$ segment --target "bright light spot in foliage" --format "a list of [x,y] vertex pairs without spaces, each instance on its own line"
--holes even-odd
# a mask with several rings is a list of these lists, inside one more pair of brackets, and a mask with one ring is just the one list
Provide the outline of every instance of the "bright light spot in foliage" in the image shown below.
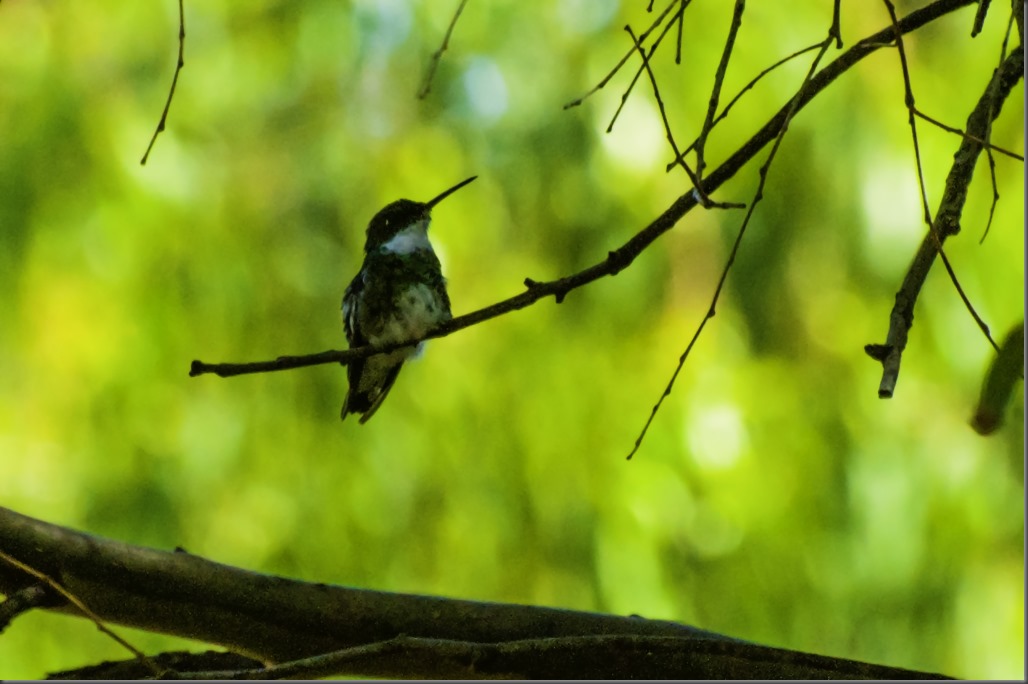
[[691,414],[686,423],[686,440],[690,451],[695,461],[702,467],[713,470],[727,470],[737,463],[748,443],[748,435],[743,421],[736,407],[725,404],[704,408]]
[[[604,148],[617,163],[636,171],[645,172],[651,171],[655,166],[662,167],[666,160],[667,153],[666,140],[661,133],[663,125],[656,108],[648,103],[630,99],[622,111],[611,133],[603,133],[601,138]],[[605,112],[599,123],[604,131],[609,123],[609,113]]]
[[476,58],[470,65],[466,71],[463,79],[465,91],[471,108],[477,116],[490,122],[498,118],[507,111],[508,103],[508,94],[505,79],[494,61],[483,58]]

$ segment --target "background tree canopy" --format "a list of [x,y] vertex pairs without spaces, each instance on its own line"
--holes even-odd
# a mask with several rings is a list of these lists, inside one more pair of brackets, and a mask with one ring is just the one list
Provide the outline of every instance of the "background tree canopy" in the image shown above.
[[[471,2],[462,15],[426,100],[414,97],[452,16],[450,4],[393,1],[243,3],[210,0],[186,5],[185,60],[168,123],[145,167],[138,163],[159,117],[174,65],[178,16],[174,3],[1,3],[0,13],[0,503],[23,513],[136,544],[173,548],[259,571],[368,588],[566,607],[676,620],[766,644],[973,678],[1024,677],[1023,394],[996,436],[982,439],[967,425],[992,351],[941,268],[932,273],[919,302],[895,399],[878,400],[879,368],[862,346],[883,339],[899,282],[925,232],[897,50],[881,50],[841,77],[792,121],[717,309],[633,461],[624,459],[708,306],[743,212],[695,211],[617,276],[430,343],[424,358],[407,366],[380,412],[365,426],[339,420],[346,370],[334,365],[229,379],[187,377],[191,359],[249,361],[344,347],[339,298],[361,262],[365,225],[378,208],[399,197],[425,200],[471,174],[481,178],[437,208],[431,235],[443,261],[455,315],[521,292],[524,278],[553,279],[598,262],[691,187],[682,171],[664,172],[670,153],[656,103],[644,75],[610,134],[604,132],[635,67],[575,109],[560,108],[595,85],[632,45],[621,26],[653,21],[638,1]],[[998,338],[1024,317],[1023,164],[997,154],[998,207],[982,245],[993,190],[982,158],[958,236],[946,244],[960,283]],[[999,60],[1009,9],[1000,3],[972,41],[973,6],[953,13],[904,39],[918,107],[950,125],[961,128]],[[686,143],[699,133],[731,14],[728,3],[696,2],[686,14],[679,67],[666,46],[653,61],[671,124]],[[125,655],[117,645],[80,620],[34,612],[0,635],[0,677],[23,678]],[[825,2],[750,3],[723,88],[728,98],[773,61],[823,38],[831,16]],[[766,77],[713,133],[706,156],[715,166],[795,93],[811,61],[805,56]],[[918,127],[930,205],[934,210],[960,138],[923,122]],[[884,4],[843,2],[842,37],[848,44],[890,24]],[[1023,83],[992,128],[995,144],[1022,151]],[[714,196],[719,201],[751,202],[758,178],[756,160]],[[196,645],[121,629],[143,651]],[[899,2],[901,15],[925,3]]]

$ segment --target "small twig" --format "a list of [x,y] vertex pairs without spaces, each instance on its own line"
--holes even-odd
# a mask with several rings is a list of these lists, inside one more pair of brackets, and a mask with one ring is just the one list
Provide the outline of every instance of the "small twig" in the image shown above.
[[[663,39],[667,34],[677,18],[683,14],[685,8],[688,4],[690,0],[684,0],[676,15],[671,18],[662,31],[655,40],[648,53],[642,53],[644,56],[644,64],[640,65],[626,89],[622,94],[619,104],[606,130],[606,133],[611,133],[630,95],[643,72],[649,59],[652,58]],[[645,39],[647,32],[634,39],[637,44],[641,44]]]
[[842,49],[844,45],[841,36],[841,0],[834,0],[833,13],[833,23],[830,29],[830,34],[834,36],[836,40],[836,49]]
[[681,65],[684,20],[684,10],[686,5],[691,0],[681,0],[681,6],[680,10],[677,14],[677,27],[676,48],[675,65]]
[[989,167],[992,196],[986,225],[978,244],[983,244],[991,228],[995,212],[1000,196],[998,190],[996,175],[996,166],[995,159],[992,153],[991,147],[986,147],[985,150]]
[[[983,243],[987,236],[991,227],[996,207],[1000,198],[998,191],[996,176],[996,166],[991,145],[988,145],[985,149],[989,166],[991,187],[993,195],[989,211],[986,227],[978,244]],[[1012,32],[1015,18],[1013,13],[1011,13],[1001,46],[1000,57],[1000,69],[1004,57],[1007,53],[1009,39]],[[992,130],[992,117],[990,112],[988,128],[986,134],[986,138],[991,138]]]
[[184,65],[184,43],[185,37],[183,0],[178,0],[179,18],[178,53],[176,67],[171,84],[166,102],[156,129],[152,136],[139,164],[145,165],[158,136],[165,128],[170,107],[176,88],[180,72]]
[[106,626],[99,617],[76,596],[54,579],[0,550],[0,559],[41,581],[63,597],[96,625],[99,631],[107,635],[134,655],[138,660],[149,668],[156,677],[165,674],[163,670],[150,661],[148,657]]
[[[580,97],[565,104],[562,109],[569,109],[580,105],[589,97],[605,87],[632,55],[635,51],[634,47],[629,49],[608,74],[592,89]],[[647,30],[642,33],[639,37],[640,42],[644,42],[649,35],[656,27],[660,25],[665,17],[676,4],[681,4],[684,11],[684,5],[688,4],[689,0],[672,0],[664,10],[655,20]],[[636,78],[640,75],[637,73]]]
[[924,113],[915,106],[914,109],[914,114],[918,117],[945,131],[968,139],[982,146],[984,149],[994,151],[1016,160],[1024,162],[1024,156],[991,143],[984,139],[971,135],[959,128],[950,126]]
[[709,198],[703,190],[699,176],[692,170],[684,159],[684,155],[680,152],[674,139],[663,101],[660,95],[658,84],[649,62],[648,56],[629,25],[625,25],[625,29],[633,40],[643,62],[643,66],[649,78],[661,116],[667,139],[676,157],[693,184],[694,190],[698,195],[701,205],[705,208],[745,208],[745,204],[715,202]]
[[762,198],[768,172],[793,117],[800,109],[803,96],[811,84],[818,66],[835,38],[838,22],[836,16],[829,31],[797,92],[788,103],[784,119],[778,130],[767,158],[759,170],[759,182],[752,201],[748,204],[747,211],[720,276],[707,311],[679,359],[676,367],[664,390],[653,407],[646,421],[626,459],[630,460],[639,449],[650,427],[665,399],[670,396],[673,387],[691,351],[706,325],[716,314],[716,307],[730,271],[734,263],[746,231],[757,205]]
[[[721,90],[738,32],[741,26],[743,14],[745,9],[745,0],[735,0],[733,14],[726,41],[715,75],[713,86],[708,103],[708,107],[703,124],[695,145],[695,151],[697,159],[697,175],[702,178],[706,165],[705,158],[705,150],[707,138],[713,127],[713,121],[719,103]],[[675,149],[676,161],[682,159],[682,155]]]
[[965,294],[942,248],[943,241],[960,230],[960,219],[977,159],[984,146],[974,139],[987,139],[990,123],[999,113],[999,105],[1006,99],[1014,83],[1020,79],[1023,66],[1023,51],[1019,49],[1012,52],[996,71],[968,119],[966,129],[967,133],[955,155],[936,216],[933,221],[928,205],[916,135],[916,120],[913,113],[914,102],[905,55],[894,8],[889,0],[883,0],[893,21],[894,34],[904,75],[906,103],[914,141],[915,157],[921,191],[922,207],[929,229],[902,283],[890,316],[889,330],[884,344],[865,345],[865,352],[884,366],[878,392],[880,398],[891,398],[894,394],[902,357],[913,320],[914,305],[937,255],[940,259],[964,304],[992,346],[998,349],[986,325]]
[[1018,35],[1020,40],[1020,45],[1024,45],[1024,21],[1025,3],[1017,0],[1012,0],[1012,15],[1014,19],[1014,23],[1018,31]]
[[[923,218],[934,235],[936,231],[931,215],[923,173],[916,123],[916,119],[914,115],[915,103],[904,44],[902,37],[896,30],[894,37],[900,61],[904,84],[904,93],[905,105],[908,111],[908,122],[910,126],[914,151],[916,169],[918,178]],[[898,22],[894,6],[890,0],[883,0],[888,11],[894,28]]]
[[[762,71],[740,90],[713,121],[711,127],[715,127],[721,120],[725,119],[730,111],[746,92],[750,90],[764,77],[779,67],[809,51],[818,49],[822,46],[820,42],[799,50],[779,60]],[[683,151],[680,157],[667,164],[665,171],[669,171],[682,162],[686,154],[695,149],[699,142],[698,137]]]
[[[928,202],[926,184],[924,178],[916,125],[916,107],[903,40],[900,32],[896,29],[895,39],[900,59],[905,91],[905,103],[908,110],[908,120],[911,130],[924,219],[929,229],[929,234],[935,242],[935,247],[951,281],[965,306],[993,348],[998,351],[999,347],[992,337],[989,327],[978,313],[963,289],[943,248],[943,242],[950,235],[956,234],[959,230],[959,221],[948,222],[944,227],[945,231],[940,231],[933,220]],[[990,96],[986,128],[982,138],[988,139],[993,117],[992,108],[995,100]],[[899,23],[891,0],[883,0],[895,28]],[[885,395],[880,384],[879,397],[889,398],[894,390],[896,377],[889,380]],[[988,94],[992,93],[996,87],[994,82],[990,82]]]
[[417,95],[417,99],[424,99],[429,94],[433,80],[442,56],[448,47],[450,39],[457,21],[467,4],[467,0],[461,0],[455,12],[445,33],[443,41],[438,50],[432,55],[428,70],[422,86]]
[[972,38],[976,37],[983,29],[984,21],[990,5],[991,0],[978,0],[978,8],[974,20],[971,33]]
[[[659,88],[645,51],[629,25],[625,25],[624,29],[630,36],[640,56],[644,68],[649,78],[663,123],[667,139],[676,156],[680,156],[679,150],[673,136],[670,124],[668,120],[664,103],[660,95]],[[693,175],[691,170],[687,170],[692,177]],[[694,182],[699,180],[694,178]]]

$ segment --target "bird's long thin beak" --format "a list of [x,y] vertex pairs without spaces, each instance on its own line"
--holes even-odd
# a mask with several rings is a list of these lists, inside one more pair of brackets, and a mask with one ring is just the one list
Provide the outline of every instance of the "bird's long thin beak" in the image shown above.
[[454,192],[475,180],[478,176],[472,176],[445,191],[426,203],[428,209],[430,209]]

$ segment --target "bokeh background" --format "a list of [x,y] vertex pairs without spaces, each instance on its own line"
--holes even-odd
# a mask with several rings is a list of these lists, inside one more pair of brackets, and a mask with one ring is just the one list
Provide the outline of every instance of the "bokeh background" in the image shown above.
[[[921,298],[894,400],[876,398],[880,369],[861,349],[884,338],[894,294],[924,230],[897,53],[885,49],[845,75],[794,120],[720,304],[634,461],[624,459],[708,305],[742,212],[694,212],[618,276],[429,344],[424,358],[406,367],[388,401],[367,426],[337,418],[347,383],[338,365],[227,379],[187,376],[190,361],[249,361],[344,347],[338,301],[360,263],[364,226],[377,209],[400,196],[424,200],[472,173],[481,178],[437,208],[433,230],[457,315],[521,292],[523,278],[559,278],[602,259],[689,188],[682,172],[664,173],[670,152],[648,82],[642,78],[611,134],[603,133],[633,72],[627,70],[579,108],[561,110],[606,74],[631,45],[621,27],[649,25],[644,3],[591,0],[469,2],[425,101],[414,98],[457,2],[187,2],[185,62],[167,126],[146,166],[138,163],[165,101],[176,54],[176,3],[7,1],[0,4],[0,506],[127,542],[190,552],[262,572],[352,586],[670,618],[767,644],[973,678],[1024,677],[1023,393],[997,436],[980,438],[967,426],[992,352],[941,269],[933,273]],[[992,193],[983,156],[958,236],[946,245],[966,292],[999,339],[1024,316],[1023,164],[996,156],[1000,201],[988,238],[980,245]],[[999,59],[1008,8],[995,2],[982,36],[969,39],[974,8],[965,8],[906,39],[918,105],[948,124],[961,127]],[[681,66],[665,46],[654,64],[680,145],[698,133],[730,16],[729,3],[696,3],[687,10]],[[0,677],[28,677],[128,655],[84,620],[39,613],[21,617],[0,637]],[[776,3],[749,3],[725,87],[726,98],[774,60],[823,38],[830,20],[826,3],[808,0],[783,11]],[[793,94],[810,62],[804,58],[761,82],[711,138],[707,159],[715,166]],[[933,208],[959,140],[922,122],[918,125]],[[843,2],[846,45],[888,25],[885,7]],[[1023,88],[1018,84],[993,132],[998,145],[1023,150]],[[716,199],[749,202],[756,188],[758,162],[747,167]],[[139,647],[151,651],[200,645],[121,629]],[[900,2],[900,14],[926,3]]]

